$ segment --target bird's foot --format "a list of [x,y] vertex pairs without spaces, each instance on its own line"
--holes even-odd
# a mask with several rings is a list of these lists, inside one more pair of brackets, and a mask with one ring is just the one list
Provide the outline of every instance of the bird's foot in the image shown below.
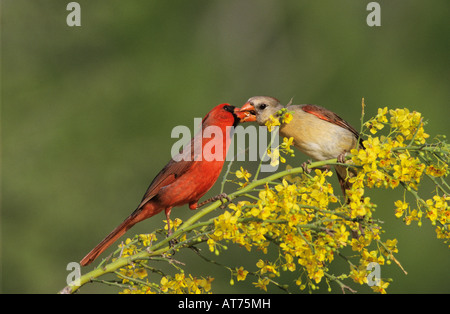
[[346,163],[346,157],[347,153],[345,152],[337,156],[337,162],[340,163]]
[[219,194],[206,200],[198,205],[198,208],[203,206],[209,203],[214,202],[218,200],[221,200],[222,203],[221,208],[223,208],[225,201],[224,203],[224,199],[228,200],[228,202],[232,202],[231,198],[225,193],[220,193],[222,194]]
[[225,199],[230,203],[232,203],[232,199],[225,193],[222,193],[217,196],[220,196],[220,201],[221,199],[222,205],[220,207],[221,209],[225,208],[226,204],[225,206],[224,198]]
[[309,173],[307,174],[311,173],[311,169],[307,166],[310,165],[312,163],[311,160],[306,161],[308,162],[303,162],[301,165],[301,166],[303,169],[304,173]]
[[[174,238],[170,240],[169,241],[169,245],[172,249],[177,243],[178,245],[178,240]],[[172,229],[169,229],[168,233],[167,231],[167,236],[165,237],[169,238],[171,237],[173,233]]]
[[170,241],[169,239],[169,244],[171,248],[174,248],[177,243],[178,245],[178,240],[176,239],[171,239]]

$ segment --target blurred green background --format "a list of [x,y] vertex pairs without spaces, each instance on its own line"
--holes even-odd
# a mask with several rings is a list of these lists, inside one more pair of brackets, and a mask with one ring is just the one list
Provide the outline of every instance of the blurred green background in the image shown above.
[[[277,97],[285,104],[293,96],[296,103],[314,103],[330,108],[359,129],[361,98],[365,98],[367,116],[373,115],[379,106],[404,107],[421,112],[429,122],[425,130],[432,136],[449,133],[450,101],[449,74],[450,2],[446,0],[381,1],[381,27],[369,27],[366,23],[368,1],[346,0],[307,1],[299,0],[216,0],[78,1],[81,6],[81,27],[68,27],[66,5],[71,1],[51,0],[1,0],[1,93],[2,177],[1,230],[1,293],[55,293],[66,285],[67,263],[79,260],[136,207],[151,180],[170,158],[170,148],[176,140],[169,137],[175,125],[186,125],[193,129],[193,117],[202,117],[215,105],[226,102],[240,106],[251,96],[263,94]],[[394,278],[388,293],[450,293],[450,250],[436,236],[433,228],[426,220],[421,228],[406,225],[393,216],[393,201],[401,197],[401,191],[375,191],[370,194],[379,205],[376,215],[385,222],[386,238],[397,238],[399,250],[397,257],[409,274],[405,276],[395,264],[382,268],[382,276]],[[175,256],[186,263],[186,270],[197,276],[213,275],[213,292],[232,293],[257,292],[250,281],[229,286],[229,272],[217,266],[202,261],[191,251]],[[248,265],[252,268],[261,254],[244,252],[231,246],[219,259],[233,266]],[[163,214],[136,226],[128,235],[151,231],[162,226]],[[113,292],[117,290],[101,285],[87,285],[81,292]],[[172,210],[172,216],[184,219],[193,213],[185,207]],[[291,164],[303,162],[306,158],[298,153]],[[368,288],[356,284],[352,287],[361,292],[371,292]],[[337,275],[348,266],[334,265]],[[294,277],[286,278],[295,293]],[[206,195],[216,195],[217,186]],[[244,162],[233,166],[251,166]]]

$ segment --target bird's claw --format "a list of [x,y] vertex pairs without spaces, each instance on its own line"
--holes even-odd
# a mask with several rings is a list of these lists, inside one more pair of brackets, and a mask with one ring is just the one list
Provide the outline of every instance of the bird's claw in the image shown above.
[[225,193],[221,193],[207,200],[206,200],[198,205],[198,208],[203,206],[203,205],[207,204],[211,202],[216,202],[214,201],[220,200],[222,203],[221,208],[224,208],[224,199],[226,199],[231,203],[232,201],[230,197]]
[[[170,248],[173,248],[177,243],[178,245],[178,240],[174,238],[170,240],[169,239],[169,244]],[[170,229],[167,233],[167,238],[171,237],[173,233],[172,229]]]
[[219,200],[223,203],[222,204],[220,207],[221,209],[225,208],[225,204],[224,199],[225,199],[230,203],[232,203],[232,201],[230,197],[225,193],[220,193],[222,194],[217,195],[217,200]]
[[302,167],[304,172],[309,174],[310,172],[311,174],[311,169],[307,166],[311,164],[311,160],[306,161],[308,162],[304,162],[301,164],[301,168]]
[[347,153],[345,152],[337,156],[337,162],[340,163],[346,163],[346,157]]
[[177,243],[178,245],[178,240],[176,239],[171,239],[170,241],[169,239],[169,244],[172,249]]

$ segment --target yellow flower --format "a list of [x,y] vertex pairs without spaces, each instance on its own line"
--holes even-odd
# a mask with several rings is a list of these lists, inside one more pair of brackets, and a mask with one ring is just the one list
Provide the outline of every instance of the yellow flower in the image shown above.
[[398,200],[394,203],[396,207],[395,210],[395,216],[398,218],[402,216],[403,216],[405,209],[406,211],[409,207],[409,204],[400,200]]
[[203,288],[205,292],[209,292],[211,289],[211,282],[215,279],[213,278],[208,276],[205,280],[205,278],[202,278],[201,283],[202,284],[200,284],[202,288]]
[[128,237],[125,241],[125,244],[121,243],[120,245],[119,243],[119,248],[122,248],[121,255],[123,257],[131,256],[137,252],[137,248],[136,245],[130,243],[133,241],[129,238]]
[[422,211],[417,211],[417,209],[411,210],[409,214],[405,216],[405,221],[406,225],[410,225],[412,221],[417,220],[415,221],[419,221],[422,216]]
[[267,286],[270,282],[271,281],[267,278],[259,278],[258,281],[258,282],[252,284],[256,285],[254,286],[257,287],[267,292]]
[[385,282],[382,280],[379,281],[381,282],[377,285],[372,286],[371,288],[374,292],[378,292],[382,294],[386,294],[386,290],[385,289],[389,286],[389,282]]
[[293,117],[292,113],[288,112],[287,112],[283,114],[282,119],[283,123],[288,124],[292,121]]
[[156,235],[152,233],[153,234],[140,234],[139,237],[140,241],[142,241],[143,246],[151,246],[152,241],[156,241],[157,240]]
[[[176,219],[172,221],[170,218],[169,223],[170,221],[170,227],[174,229],[175,232],[179,226],[180,224],[181,226],[182,220],[178,218],[174,218]],[[168,230],[167,220],[163,220],[166,224],[164,228],[166,230]]]
[[436,195],[431,199],[426,200],[427,210],[426,217],[431,221],[433,225],[438,221],[444,225],[448,224],[450,221],[450,213],[448,203],[449,199],[450,201],[450,196],[442,196]]
[[294,263],[294,259],[291,254],[286,254],[285,257],[286,261],[285,268],[292,272],[295,271],[296,267],[296,264]]
[[270,165],[273,167],[278,166],[280,161],[285,162],[285,159],[282,157],[280,157],[279,149],[277,148],[276,147],[273,151],[273,152],[269,149],[267,152],[268,156],[272,158],[271,159]]
[[[437,238],[440,239],[445,239],[450,240],[450,230],[449,232],[447,227],[447,229],[443,227],[437,226],[436,230]],[[450,249],[450,244],[449,247]]]
[[290,150],[290,149],[293,144],[293,142],[294,138],[292,137],[289,138],[285,137],[283,139],[283,143],[281,145],[282,148],[286,150]]
[[169,279],[168,281],[167,277],[162,277],[160,281],[160,288],[162,292],[167,292],[169,289],[171,285],[170,284]]
[[216,248],[215,247],[216,243],[213,239],[209,238],[207,241],[207,243],[209,247],[210,252],[214,252]]
[[372,262],[375,262],[379,264],[379,265],[383,265],[384,264],[384,260],[383,256],[378,256],[378,251],[374,250],[370,251],[370,253],[367,249],[363,249],[361,256],[362,260],[361,264],[364,265],[366,265]]
[[179,289],[181,287],[186,287],[187,285],[185,278],[186,278],[184,273],[177,273],[179,274],[175,274],[175,277],[173,281],[175,289]]
[[369,246],[371,242],[371,240],[366,238],[360,235],[358,239],[353,238],[351,242],[353,252],[354,251],[362,251],[363,248]]
[[378,108],[378,112],[376,118],[379,122],[386,123],[388,122],[386,116],[388,109],[389,108],[386,107],[382,108]]
[[240,268],[236,268],[237,278],[238,281],[243,281],[245,280],[248,273],[248,271],[244,270],[245,269],[241,266]]
[[378,108],[378,113],[376,117],[372,119],[365,123],[365,126],[369,128],[370,132],[373,134],[377,133],[377,131],[383,129],[384,127],[384,123],[387,123],[386,112],[387,114],[387,107],[383,107],[385,108]]
[[358,269],[353,267],[350,273],[350,278],[351,278],[357,283],[361,284],[367,283],[367,271],[365,267],[362,267]]
[[237,170],[235,174],[237,178],[242,179],[240,178],[244,178],[248,183],[250,176],[251,178],[251,174],[246,170],[242,168],[244,167],[240,167],[240,170]]
[[318,268],[310,277],[315,280],[316,284],[320,283],[321,280],[324,275],[324,272],[322,268]]
[[398,249],[397,246],[398,240],[396,239],[390,240],[388,239],[385,243],[386,246],[388,250],[390,250],[391,253],[398,253]]
[[350,234],[346,229],[345,225],[342,224],[335,232],[335,238],[339,245],[342,246],[346,246],[347,244],[348,238]]
[[144,268],[140,267],[136,269],[135,270],[133,274],[133,278],[137,278],[142,279],[148,276],[147,272]]
[[426,174],[429,175],[436,177],[441,177],[446,175],[448,171],[448,165],[444,163],[443,163],[441,167],[435,165],[431,165],[426,168]]
[[405,108],[401,109],[390,110],[389,112],[391,116],[390,120],[392,128],[396,128],[408,140],[414,139],[414,141],[420,144],[425,143],[425,139],[430,136],[424,132],[422,118],[420,113],[415,111],[411,112]]
[[263,274],[267,272],[268,273],[272,273],[278,275],[277,267],[273,264],[271,263],[266,263],[262,260],[260,258],[256,265],[259,269],[260,267],[260,273]]
[[275,127],[280,125],[280,121],[272,115],[270,115],[270,116],[266,123],[265,124],[269,132],[273,132],[272,131]]

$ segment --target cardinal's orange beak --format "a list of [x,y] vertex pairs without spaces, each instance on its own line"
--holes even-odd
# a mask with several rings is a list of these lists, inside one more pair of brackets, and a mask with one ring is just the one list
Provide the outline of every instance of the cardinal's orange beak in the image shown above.
[[236,115],[240,120],[240,122],[251,122],[256,121],[255,108],[250,103],[246,103],[243,107],[239,108],[235,108],[234,112]]

